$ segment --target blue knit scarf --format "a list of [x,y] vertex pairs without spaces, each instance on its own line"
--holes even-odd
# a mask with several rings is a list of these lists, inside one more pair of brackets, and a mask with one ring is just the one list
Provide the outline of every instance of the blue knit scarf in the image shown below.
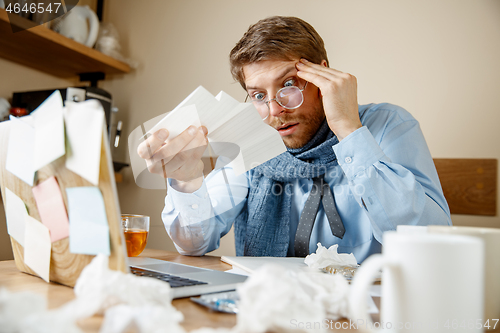
[[293,191],[293,183],[299,178],[314,178],[326,173],[328,169],[338,164],[332,146],[339,142],[325,120],[317,133],[305,146],[298,149],[289,149],[285,152],[253,169],[246,206],[235,220],[235,242],[237,255],[254,256],[270,256],[283,257],[287,255],[289,244],[291,202]]

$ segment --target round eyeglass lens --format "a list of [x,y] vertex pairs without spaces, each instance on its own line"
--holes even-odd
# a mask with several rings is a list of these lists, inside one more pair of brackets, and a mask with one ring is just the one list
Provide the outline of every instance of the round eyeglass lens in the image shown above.
[[303,96],[301,90],[297,87],[294,86],[290,87],[285,87],[278,91],[276,97],[276,101],[278,101],[281,106],[285,108],[290,109],[298,108],[303,102]]
[[267,118],[269,115],[269,110],[265,103],[262,103],[262,105],[260,105],[256,108],[259,114],[263,120],[267,119]]

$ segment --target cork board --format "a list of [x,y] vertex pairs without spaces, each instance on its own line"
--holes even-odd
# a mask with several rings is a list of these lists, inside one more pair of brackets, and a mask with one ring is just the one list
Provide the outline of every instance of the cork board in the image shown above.
[[[103,129],[101,144],[101,151],[99,181],[99,188],[103,196],[110,233],[110,247],[109,268],[127,273],[128,269],[126,262],[126,249],[120,221],[120,211],[113,170],[107,138]],[[69,248],[69,237],[52,243],[50,269],[50,281],[73,287],[84,267],[92,260],[94,256],[70,253]],[[30,216],[40,221],[40,217],[32,191],[32,187],[5,169],[7,151],[10,129],[10,121],[0,122],[0,179],[2,198],[6,198],[5,186],[22,199],[26,205]],[[65,155],[38,171],[34,187],[54,175],[57,179],[66,208],[68,207],[66,192],[66,187],[95,186],[78,175],[65,168]],[[14,238],[10,237],[16,266],[20,271],[34,275],[38,275],[24,263],[24,248]]]

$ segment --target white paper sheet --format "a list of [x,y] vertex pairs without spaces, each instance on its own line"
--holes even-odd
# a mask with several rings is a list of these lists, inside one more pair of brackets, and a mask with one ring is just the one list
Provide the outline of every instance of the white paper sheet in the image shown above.
[[[253,105],[249,103],[241,103],[232,111],[237,111],[215,130],[207,136],[211,142],[231,142],[237,144],[240,148],[240,154],[232,163],[235,173],[238,175],[247,171],[286,151],[286,148],[278,132],[264,123]],[[223,156],[227,156],[227,153],[220,151],[215,151],[216,155]]]
[[20,198],[10,190],[7,188],[5,188],[6,195],[5,202],[6,217],[7,227],[9,235],[13,237],[16,241],[24,247],[25,245],[25,220],[28,213],[25,204],[21,198]]
[[250,276],[250,273],[242,269],[233,267],[232,269],[226,271],[224,272],[235,274],[246,276]]
[[6,169],[32,187],[34,180],[35,173],[34,164],[35,130],[33,126],[33,118],[30,116],[26,116],[21,118],[11,117],[10,118],[11,123],[6,161]]
[[71,188],[66,188],[68,203],[68,211],[70,227],[69,226],[70,240],[70,253],[76,253],[94,255],[101,254],[110,255],[110,249],[109,228],[102,194],[98,187],[75,187]]
[[49,230],[45,225],[28,215],[26,215],[25,235],[24,262],[43,279],[47,282],[49,282],[51,250],[51,242]]
[[[184,109],[187,106],[195,106],[200,124],[208,128],[208,138],[210,142],[229,142],[239,145],[240,153],[232,163],[236,174],[241,174],[286,151],[286,147],[277,131],[264,123],[252,103],[240,103],[226,93],[221,92],[215,97],[201,86],[196,89],[158,124],[151,129],[150,134],[163,127],[164,121],[177,119],[179,112],[182,116],[182,121],[169,121],[169,126],[183,130],[187,128],[186,123],[192,124],[197,120],[192,113],[186,113]],[[222,156],[228,156],[232,154],[224,151],[225,146],[221,145],[220,151],[215,151],[215,155]]]
[[104,112],[100,103],[95,100],[88,100],[88,101],[77,103],[67,101],[64,118],[66,127],[67,147],[66,167],[90,182],[95,185],[98,185],[100,164],[101,144],[104,122]]
[[250,274],[251,274],[262,267],[266,265],[280,266],[286,269],[291,270],[302,270],[307,269],[307,265],[304,262],[304,258],[290,257],[259,257],[237,256],[222,256],[220,260],[233,266],[233,269],[236,268],[240,269]]
[[172,140],[173,139],[185,130],[192,125],[198,127],[202,126],[201,125],[195,105],[190,105],[185,107],[180,108],[175,112],[170,112],[160,121],[149,130],[146,132],[150,135],[154,133],[160,129],[167,129],[169,133],[168,140]]
[[39,107],[30,114],[34,120],[35,135],[34,150],[34,170],[38,170],[48,164],[65,154],[63,106],[62,98],[59,90],[55,90]]

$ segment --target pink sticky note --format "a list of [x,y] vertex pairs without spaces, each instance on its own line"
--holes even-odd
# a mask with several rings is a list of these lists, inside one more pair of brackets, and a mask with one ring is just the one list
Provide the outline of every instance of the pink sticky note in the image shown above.
[[50,229],[50,234],[51,242],[54,242],[69,236],[69,224],[66,210],[58,183],[55,177],[50,177],[50,178],[36,186],[32,189],[42,223]]

